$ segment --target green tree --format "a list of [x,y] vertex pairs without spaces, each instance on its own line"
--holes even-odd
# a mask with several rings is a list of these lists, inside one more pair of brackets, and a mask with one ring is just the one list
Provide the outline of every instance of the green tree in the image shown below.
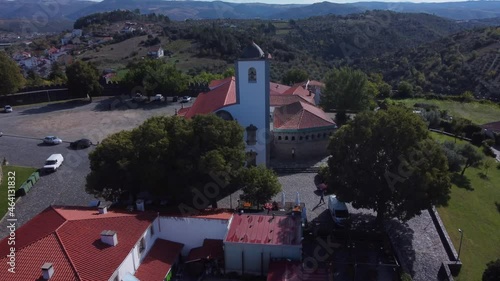
[[45,83],[45,81],[35,70],[31,69],[27,72],[26,86],[30,87],[34,87],[43,86]]
[[406,98],[414,96],[413,95],[413,85],[406,81],[401,81],[398,85],[398,96],[402,98]]
[[244,169],[240,172],[238,179],[239,184],[241,185],[243,190],[242,199],[248,202],[251,202],[259,205],[268,202],[277,194],[281,191],[281,185],[278,180],[276,174],[271,170],[263,166],[257,166]]
[[283,84],[288,85],[293,85],[293,84],[307,81],[309,76],[307,72],[305,70],[301,69],[292,69],[288,71],[287,71],[283,77],[282,80]]
[[322,93],[321,103],[324,108],[329,109],[335,108],[339,112],[344,113],[348,110],[363,110],[368,109],[372,97],[368,89],[368,80],[366,75],[362,71],[353,69],[348,67],[343,67],[339,69],[334,69],[326,75],[325,83],[325,87]]
[[148,191],[158,198],[163,197],[173,204],[182,202],[195,209],[205,208],[210,203],[214,204],[219,197],[223,195],[225,186],[234,182],[237,175],[243,167],[245,159],[243,136],[243,129],[236,121],[226,121],[214,115],[203,115],[188,119],[172,116],[161,116],[150,118],[137,128],[112,135],[103,140],[89,156],[91,172],[87,177],[87,191],[92,194],[102,196],[108,200],[113,200],[117,194],[128,192],[134,196],[141,191]]
[[25,80],[22,74],[20,69],[13,60],[8,57],[5,52],[0,52],[0,95],[12,94],[16,92],[24,86]]
[[54,62],[51,66],[51,71],[48,77],[50,81],[56,84],[61,84],[66,83],[67,79],[66,75],[62,68],[60,64],[56,62]]
[[467,144],[463,145],[459,152],[465,159],[465,163],[461,173],[463,176],[466,170],[466,169],[472,166],[473,167],[478,167],[481,162],[483,158],[483,157],[479,151],[472,145],[467,143]]
[[482,281],[496,281],[500,280],[500,259],[495,260],[497,261],[492,261],[487,264],[487,267],[484,272],[482,277]]
[[235,71],[234,67],[228,67],[222,74],[224,78],[231,77],[231,76],[235,76]]
[[449,172],[458,172],[462,169],[462,165],[466,164],[465,163],[465,159],[460,153],[460,147],[453,142],[447,141],[446,140],[443,144],[443,150],[448,161]]
[[99,82],[99,78],[100,78],[98,70],[92,65],[86,62],[81,61],[77,61],[72,64],[66,68],[67,83],[70,94],[76,97],[90,97],[90,101],[92,101],[92,97],[100,94],[102,90],[102,87]]
[[376,112],[364,112],[357,115],[355,119],[339,129],[333,136],[329,145],[330,157],[328,163],[330,171],[329,187],[342,201],[351,202],[355,208],[368,208],[377,211],[377,223],[381,224],[385,217],[394,217],[405,221],[419,214],[423,210],[435,205],[445,205],[449,199],[450,181],[446,158],[439,144],[431,138],[425,125],[421,118],[404,108],[390,106],[387,110],[380,110]]

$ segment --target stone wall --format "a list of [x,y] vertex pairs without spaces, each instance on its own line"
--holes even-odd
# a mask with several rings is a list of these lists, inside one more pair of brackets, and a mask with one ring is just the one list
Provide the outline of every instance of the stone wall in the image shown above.
[[312,132],[273,132],[273,143],[271,155],[275,158],[280,159],[292,159],[292,149],[294,152],[294,160],[305,160],[316,157],[329,155],[327,149],[331,135],[334,131],[331,129]]

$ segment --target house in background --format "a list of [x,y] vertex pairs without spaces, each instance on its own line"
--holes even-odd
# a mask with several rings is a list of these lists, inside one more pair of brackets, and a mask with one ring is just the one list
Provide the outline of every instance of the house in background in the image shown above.
[[157,46],[150,47],[148,51],[148,56],[152,57],[153,58],[160,58],[164,56],[164,50],[161,46],[157,45]]

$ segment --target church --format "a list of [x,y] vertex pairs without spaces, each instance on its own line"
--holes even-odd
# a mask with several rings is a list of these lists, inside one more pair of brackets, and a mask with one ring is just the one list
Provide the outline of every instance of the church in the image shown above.
[[244,139],[246,147],[248,165],[261,165],[269,166],[271,157],[295,160],[317,155],[326,155],[329,137],[337,127],[334,121],[314,103],[319,98],[304,83],[288,86],[270,82],[270,55],[266,55],[258,45],[253,42],[244,49],[242,56],[235,63],[235,77],[212,81],[209,86],[209,91],[200,93],[191,107],[180,109],[177,114],[186,118],[190,118],[196,115],[214,113],[223,119],[237,121],[244,129]]

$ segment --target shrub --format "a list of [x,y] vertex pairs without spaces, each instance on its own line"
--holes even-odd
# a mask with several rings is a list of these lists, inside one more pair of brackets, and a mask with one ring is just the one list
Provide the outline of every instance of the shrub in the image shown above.
[[404,271],[401,275],[401,281],[411,281],[413,280],[410,274],[409,274],[405,272]]

